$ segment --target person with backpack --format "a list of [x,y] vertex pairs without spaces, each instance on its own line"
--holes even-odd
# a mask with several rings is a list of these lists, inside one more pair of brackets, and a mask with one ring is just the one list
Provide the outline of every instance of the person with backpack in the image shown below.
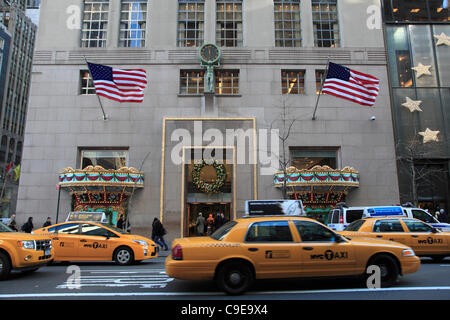
[[31,233],[34,228],[33,222],[33,218],[31,217],[29,217],[27,222],[22,226],[21,230],[27,233]]

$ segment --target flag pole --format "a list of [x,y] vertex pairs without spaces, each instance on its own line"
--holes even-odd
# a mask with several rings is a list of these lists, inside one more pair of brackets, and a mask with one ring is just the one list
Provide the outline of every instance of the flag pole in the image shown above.
[[[106,114],[105,113],[102,102],[101,101],[100,96],[96,94],[97,97],[103,114],[103,119],[104,121],[108,120],[108,118]],[[93,77],[90,69],[89,66],[88,62],[85,56],[83,56],[84,59],[88,67],[88,70],[91,78],[93,81]]]
[[327,76],[329,63],[330,61],[330,57],[328,56],[325,73],[324,74],[324,79],[323,77],[322,82],[320,90],[317,98],[315,107],[314,112],[312,118],[312,120],[316,120],[316,112],[317,110],[320,97],[322,94],[323,86]]

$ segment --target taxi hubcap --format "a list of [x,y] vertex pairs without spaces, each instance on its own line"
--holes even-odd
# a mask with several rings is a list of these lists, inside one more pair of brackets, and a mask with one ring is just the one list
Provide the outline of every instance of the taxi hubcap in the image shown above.
[[384,264],[383,264],[379,266],[380,268],[381,277],[383,277],[383,278],[387,276],[388,276],[389,272],[389,271],[388,267]]
[[229,280],[232,285],[237,285],[241,282],[242,278],[241,274],[237,272],[234,272],[229,275]]
[[4,263],[0,262],[0,273],[3,269],[3,264]]
[[130,256],[129,252],[125,250],[121,250],[120,252],[119,250],[117,257],[120,262],[124,263],[129,261],[130,257]]

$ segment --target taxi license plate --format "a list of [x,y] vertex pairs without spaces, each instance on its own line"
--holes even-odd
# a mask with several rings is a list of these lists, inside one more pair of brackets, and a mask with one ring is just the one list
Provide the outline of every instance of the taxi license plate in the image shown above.
[[44,249],[44,255],[47,256],[51,255],[51,250],[50,249],[46,249],[45,251]]

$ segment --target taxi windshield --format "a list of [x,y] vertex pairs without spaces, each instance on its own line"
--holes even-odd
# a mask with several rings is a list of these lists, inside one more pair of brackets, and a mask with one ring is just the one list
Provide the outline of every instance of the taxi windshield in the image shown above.
[[224,240],[223,239],[229,232],[237,223],[236,221],[231,221],[229,222],[228,222],[215,231],[210,237],[213,239],[220,241]]
[[14,231],[2,223],[0,221],[0,232],[4,233],[5,232],[12,232]]

